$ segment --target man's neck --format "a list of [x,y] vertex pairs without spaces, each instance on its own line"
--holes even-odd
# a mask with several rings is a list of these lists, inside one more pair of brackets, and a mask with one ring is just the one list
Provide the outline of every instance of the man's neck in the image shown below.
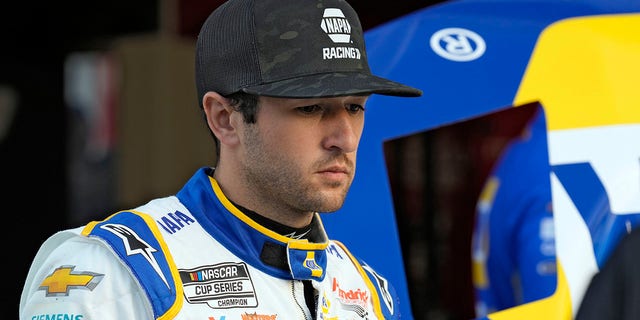
[[254,200],[256,197],[252,194],[242,184],[238,177],[228,177],[228,174],[217,168],[212,173],[214,178],[227,198],[237,206],[241,207],[245,210],[254,212],[264,218],[285,226],[296,229],[307,227],[312,221],[315,212],[294,212],[289,208],[279,206],[266,200],[264,201]]

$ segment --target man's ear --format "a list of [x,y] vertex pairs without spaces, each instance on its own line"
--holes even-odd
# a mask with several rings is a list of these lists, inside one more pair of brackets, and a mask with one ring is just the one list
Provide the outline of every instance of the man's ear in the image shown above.
[[210,91],[205,94],[203,98],[203,106],[209,128],[222,144],[232,144],[237,142],[237,131],[231,118],[234,109],[230,104],[229,99],[226,98],[215,92]]

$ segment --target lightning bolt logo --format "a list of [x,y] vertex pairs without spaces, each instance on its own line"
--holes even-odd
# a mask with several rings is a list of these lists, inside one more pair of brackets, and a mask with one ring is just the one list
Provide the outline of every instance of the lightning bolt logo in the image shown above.
[[99,227],[112,233],[117,236],[122,240],[128,256],[130,256],[138,254],[145,258],[168,287],[170,287],[165,277],[160,268],[160,267],[153,254],[153,253],[158,251],[143,240],[140,236],[127,226],[119,224],[106,224]]

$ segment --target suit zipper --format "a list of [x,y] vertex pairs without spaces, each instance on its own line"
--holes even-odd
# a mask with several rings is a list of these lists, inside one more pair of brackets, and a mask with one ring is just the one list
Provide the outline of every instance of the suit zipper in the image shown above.
[[[306,309],[306,303],[303,301],[302,305],[298,299],[299,295],[300,296],[296,291],[296,284],[303,285],[301,284],[303,283],[298,280],[292,280],[291,283],[291,290],[292,296],[296,304],[304,317],[305,320],[311,320],[308,314],[311,312]],[[304,294],[302,294],[303,300],[304,298]]]

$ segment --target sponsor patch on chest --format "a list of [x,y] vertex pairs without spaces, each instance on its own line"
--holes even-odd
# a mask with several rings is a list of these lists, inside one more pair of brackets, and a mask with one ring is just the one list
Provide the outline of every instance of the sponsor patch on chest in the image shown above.
[[203,266],[191,269],[179,269],[181,279],[183,283],[185,297],[189,303],[205,303],[214,309],[241,307],[256,307],[258,304],[253,284],[248,272],[246,263],[236,263],[228,262],[214,265]]

